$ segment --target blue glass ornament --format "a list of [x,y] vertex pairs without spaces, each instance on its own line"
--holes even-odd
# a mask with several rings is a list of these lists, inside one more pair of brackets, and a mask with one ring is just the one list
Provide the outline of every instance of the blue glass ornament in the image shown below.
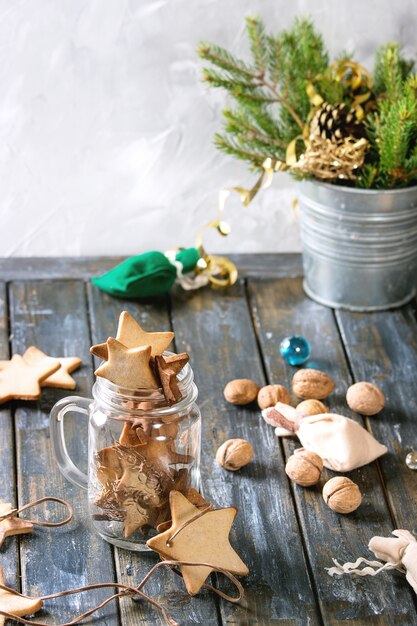
[[286,362],[291,365],[295,366],[304,364],[308,359],[311,353],[311,348],[309,343],[303,336],[291,336],[283,339],[280,345],[280,352]]

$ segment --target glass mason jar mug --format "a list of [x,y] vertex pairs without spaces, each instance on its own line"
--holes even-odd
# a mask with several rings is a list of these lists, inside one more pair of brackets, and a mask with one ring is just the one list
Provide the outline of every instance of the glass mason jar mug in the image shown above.
[[[199,498],[200,477],[201,414],[196,403],[198,393],[191,368],[188,363],[177,376],[182,399],[169,407],[161,390],[147,389],[133,390],[120,387],[103,378],[97,378],[93,390],[93,400],[74,396],[62,399],[51,410],[51,439],[57,463],[64,476],[75,485],[88,490],[89,514],[94,527],[104,539],[117,546],[134,550],[146,550],[146,539],[156,532],[157,527],[170,519],[169,492],[174,489],[180,491],[196,504]],[[88,444],[88,476],[79,470],[69,457],[64,434],[64,417],[69,412],[78,412],[89,416]]]

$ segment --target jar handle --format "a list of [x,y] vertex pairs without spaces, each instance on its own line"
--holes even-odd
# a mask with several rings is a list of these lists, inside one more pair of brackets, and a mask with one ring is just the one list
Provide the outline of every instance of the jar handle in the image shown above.
[[75,485],[83,489],[87,489],[88,485],[88,476],[75,466],[68,453],[65,439],[64,428],[64,421],[65,415],[69,412],[80,413],[89,416],[89,407],[92,401],[92,399],[75,396],[71,396],[62,399],[55,404],[52,409],[50,415],[50,432],[53,451],[59,468],[62,474],[71,482]]

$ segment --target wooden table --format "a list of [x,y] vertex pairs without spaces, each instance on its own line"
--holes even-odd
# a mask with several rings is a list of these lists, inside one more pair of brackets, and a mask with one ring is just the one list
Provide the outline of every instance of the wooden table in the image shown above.
[[[417,442],[417,330],[414,303],[393,312],[365,314],[334,311],[314,303],[303,294],[299,255],[242,255],[235,258],[241,270],[241,281],[226,292],[203,290],[193,293],[176,293],[170,298],[140,304],[113,299],[92,287],[88,278],[114,265],[119,259],[2,259],[0,267],[0,358],[7,358],[10,352],[21,353],[32,343],[53,356],[78,355],[85,365],[75,374],[79,395],[90,396],[94,369],[89,346],[114,334],[119,312],[126,307],[148,331],[174,328],[177,351],[189,351],[200,393],[199,400],[203,415],[203,479],[205,496],[219,506],[236,505],[240,510],[230,538],[251,570],[245,580],[246,606],[231,605],[206,592],[192,599],[184,591],[180,580],[171,573],[161,572],[147,584],[147,591],[163,602],[180,624],[314,625],[319,624],[417,625],[416,599],[401,573],[389,572],[372,579],[330,578],[325,570],[336,556],[342,562],[370,555],[366,547],[373,534],[388,536],[395,527],[417,532],[417,473],[405,467],[404,456]],[[281,338],[293,334],[305,335],[313,346],[312,362],[325,369],[336,382],[336,389],[328,401],[333,411],[350,415],[344,400],[347,387],[355,380],[375,381],[384,391],[387,401],[383,413],[365,422],[377,439],[386,444],[390,452],[375,463],[349,474],[363,492],[363,505],[350,516],[335,515],[322,501],[319,488],[304,489],[289,482],[284,471],[285,461],[298,444],[294,439],[278,441],[272,428],[264,423],[255,407],[237,408],[225,403],[222,392],[225,383],[233,378],[250,377],[262,385],[268,382],[289,385],[294,370],[283,362],[278,350]],[[40,595],[102,581],[118,580],[134,585],[155,561],[155,556],[114,549],[89,530],[86,514],[86,494],[69,484],[59,473],[52,456],[48,430],[49,410],[56,400],[68,394],[64,391],[47,389],[39,402],[15,402],[2,405],[0,419],[1,469],[0,500],[21,504],[45,495],[63,496],[74,504],[76,520],[69,526],[53,530],[38,529],[31,535],[6,539],[0,557],[7,583],[27,594]],[[159,613],[146,604],[126,598],[117,606],[110,604],[99,613],[100,626],[164,624]],[[228,473],[213,462],[217,446],[229,437],[245,437],[255,446],[255,459],[238,473]],[[104,590],[93,595],[49,601],[40,619],[51,623],[65,621],[107,596]],[[71,450],[85,464],[87,424],[75,419],[68,432],[73,439]]]

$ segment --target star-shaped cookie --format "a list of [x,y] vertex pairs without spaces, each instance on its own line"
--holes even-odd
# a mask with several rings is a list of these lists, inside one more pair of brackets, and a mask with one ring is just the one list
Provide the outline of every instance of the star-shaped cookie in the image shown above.
[[168,509],[168,492],[174,485],[173,478],[166,474],[158,472],[155,465],[148,463],[144,456],[138,453],[136,448],[128,448],[117,444],[101,450],[97,453],[97,478],[104,488],[95,503],[106,512],[113,519],[122,518],[124,522],[124,534],[126,538],[146,526],[152,526],[159,515],[158,509],[164,506]]
[[133,389],[154,388],[158,388],[158,383],[150,366],[151,346],[147,346],[135,348],[128,348],[114,338],[109,338],[107,342],[108,354],[108,360],[101,364],[95,372],[96,376],[101,376],[122,387]]
[[130,449],[129,452],[125,452],[122,457],[122,466],[123,472],[115,490],[116,497],[123,505],[128,496],[134,497],[135,501],[140,501],[146,508],[154,508],[161,506],[166,499],[164,486],[169,479],[159,474],[154,467],[147,463],[145,459]]
[[59,360],[47,357],[35,364],[28,363],[19,355],[14,355],[10,361],[2,361],[0,364],[0,404],[12,399],[32,400],[39,399],[41,391],[40,387],[40,383],[53,374],[60,368]]
[[155,356],[156,367],[161,383],[164,395],[169,405],[179,401],[182,396],[178,386],[177,375],[183,368],[189,360],[189,357],[187,353],[182,353],[177,355],[173,355],[166,357],[159,355]]
[[[120,314],[116,339],[128,348],[133,348],[145,346],[151,346],[151,355],[154,356],[161,354],[168,348],[174,337],[174,332],[158,332],[154,333],[144,331],[136,320],[126,310]],[[107,343],[101,343],[91,347],[90,351],[95,355],[105,360],[108,358],[108,348]]]
[[[0,521],[0,548],[1,548],[6,537],[15,535],[31,533],[33,529],[33,525],[30,521],[22,519],[16,516],[8,517]],[[12,511],[12,507],[10,503],[0,503],[0,517]]]
[[[171,490],[179,491],[193,504],[199,508],[205,508],[211,504],[205,500],[197,490],[190,486],[191,478],[189,470],[182,467],[179,471],[174,470],[173,477],[174,483]],[[167,506],[160,509],[155,521],[155,526],[158,532],[162,532],[171,527],[172,523],[170,517],[169,502]]]
[[123,507],[125,512],[124,525],[124,537],[128,538],[136,532],[141,531],[147,526],[151,525],[153,517],[149,509],[143,506],[133,498],[128,498],[123,501]]
[[[148,540],[147,545],[164,559],[194,562],[205,562],[224,569],[236,575],[247,575],[249,570],[231,546],[229,540],[229,532],[238,511],[233,507],[209,511],[197,519],[184,526],[186,522],[201,514],[200,510],[189,502],[186,497],[177,491],[170,491],[170,503],[172,519],[172,526],[164,532]],[[199,591],[214,568],[205,566],[179,566],[189,594],[194,596]],[[173,538],[171,537],[179,530],[178,534]]]
[[[0,610],[18,617],[22,617],[30,615],[37,612],[42,606],[42,599],[22,597],[6,590],[0,589]],[[0,626],[4,626],[5,622],[10,618],[0,615]],[[3,568],[0,568],[0,584],[4,585]]]
[[[67,389],[72,390],[76,388],[76,382],[70,374],[72,372],[80,366],[82,362],[80,358],[76,357],[64,357],[56,359],[60,362],[60,368],[53,374],[47,378],[41,383],[41,387],[47,387]],[[23,355],[23,359],[29,364],[37,364],[47,357],[47,355],[35,346],[32,346],[27,349]]]
[[125,446],[133,448],[137,453],[145,458],[149,463],[154,465],[160,471],[169,474],[171,465],[183,463],[188,465],[192,460],[192,456],[181,454],[176,452],[173,446],[173,442],[165,437],[155,438],[149,436],[141,428],[137,428],[133,425],[126,423],[122,432],[120,439],[120,443]]

